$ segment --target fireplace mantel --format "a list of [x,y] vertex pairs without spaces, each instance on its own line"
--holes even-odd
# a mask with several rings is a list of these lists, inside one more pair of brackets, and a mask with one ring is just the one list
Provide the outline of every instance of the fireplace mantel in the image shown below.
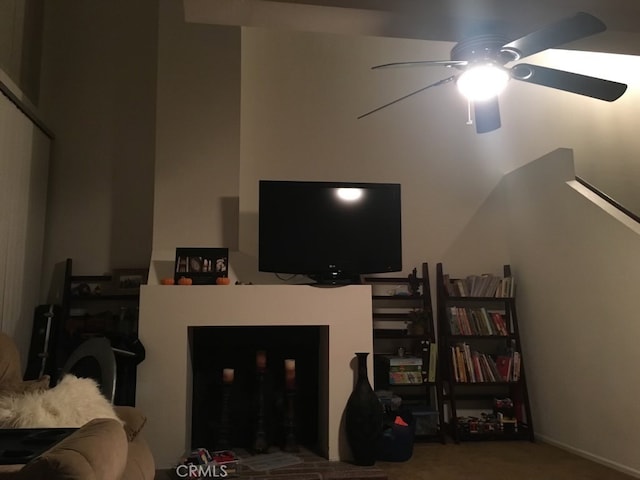
[[[320,416],[327,428],[319,432],[322,453],[330,460],[348,460],[350,456],[343,425],[343,412],[355,380],[355,352],[372,352],[371,301],[371,286],[359,285],[330,288],[294,285],[164,286],[160,285],[146,285],[141,288],[139,334],[146,351],[146,359],[139,365],[136,404],[148,418],[145,432],[158,468],[170,468],[190,446],[191,371],[188,350],[188,326],[279,326],[304,325],[329,327],[328,376],[329,390],[320,405]],[[371,376],[371,357],[368,371]]]

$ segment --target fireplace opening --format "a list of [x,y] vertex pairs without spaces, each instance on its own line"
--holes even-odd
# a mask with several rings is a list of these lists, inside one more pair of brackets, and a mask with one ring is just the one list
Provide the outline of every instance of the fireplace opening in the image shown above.
[[[322,455],[327,447],[322,445],[324,435],[322,422],[327,422],[322,403],[327,399],[328,379],[328,326],[253,326],[231,327],[229,326],[189,327],[189,341],[192,372],[191,423],[191,449],[202,447],[215,450],[223,448],[241,448],[250,451],[254,449],[257,431],[262,431],[271,450],[283,447],[292,427],[287,423],[290,400],[294,404],[293,430],[297,444]],[[285,377],[285,360],[295,360],[295,387],[293,395],[287,396]],[[264,352],[266,364],[262,379],[262,410],[258,406],[259,399],[258,352]],[[229,382],[229,369],[233,369],[233,380]],[[223,372],[226,368],[227,384],[223,380]]]

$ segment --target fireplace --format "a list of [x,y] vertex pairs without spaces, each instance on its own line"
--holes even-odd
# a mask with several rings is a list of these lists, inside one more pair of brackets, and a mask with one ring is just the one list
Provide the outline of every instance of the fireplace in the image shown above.
[[[135,404],[147,415],[146,436],[159,468],[171,468],[191,445],[194,381],[189,350],[189,329],[201,327],[256,327],[303,326],[324,327],[327,334],[325,356],[326,372],[318,368],[319,384],[328,386],[318,391],[317,441],[319,454],[330,460],[347,460],[351,458],[344,430],[344,408],[354,385],[356,368],[355,351],[372,352],[371,291],[369,285],[353,285],[336,288],[321,288],[299,285],[243,285],[213,286],[205,285],[183,286],[145,285],[141,286],[139,336],[146,349],[146,360],[139,365]],[[369,372],[374,371],[370,363]]]
[[[285,423],[287,419],[287,394],[291,392],[295,408],[295,436],[297,443],[319,453],[318,435],[320,392],[329,388],[326,382],[328,326],[269,326],[237,327],[229,326],[215,327],[189,327],[189,349],[192,371],[191,449],[203,447],[210,449],[241,448],[251,451],[255,439],[258,388],[257,375],[257,356],[263,354],[266,361],[264,407],[265,432],[269,445],[277,448],[283,446],[286,434]],[[287,390],[285,380],[285,360],[295,360],[295,388]],[[225,369],[233,369],[233,379],[224,383],[223,374]],[[223,408],[226,393],[227,409]],[[230,426],[227,433],[224,422]]]

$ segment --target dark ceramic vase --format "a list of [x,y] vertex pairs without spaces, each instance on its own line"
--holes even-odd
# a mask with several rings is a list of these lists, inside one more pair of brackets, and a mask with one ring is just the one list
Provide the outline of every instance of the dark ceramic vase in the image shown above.
[[375,464],[377,447],[382,433],[383,417],[382,407],[368,380],[367,363],[368,353],[356,353],[358,363],[357,382],[348,400],[345,413],[345,423],[347,439],[353,455],[353,461],[356,465],[367,466]]

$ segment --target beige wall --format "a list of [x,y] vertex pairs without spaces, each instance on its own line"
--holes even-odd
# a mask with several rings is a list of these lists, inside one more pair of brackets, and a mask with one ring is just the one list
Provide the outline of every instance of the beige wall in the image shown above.
[[180,2],[165,0],[160,3],[156,148],[153,248],[155,259],[174,259],[176,247],[203,246],[237,248],[237,235],[238,176],[240,81],[240,33],[237,27],[212,27],[183,23]]
[[0,3],[0,69],[5,72],[33,104],[38,104],[39,91],[42,31],[42,25],[44,4],[44,0],[5,0]]
[[496,211],[502,201],[497,187],[503,174],[561,147],[574,148],[578,170],[595,169],[600,161],[617,157],[630,163],[640,145],[640,139],[631,133],[639,92],[633,71],[640,67],[639,58],[618,55],[599,73],[599,63],[613,56],[598,54],[586,66],[557,51],[531,58],[532,63],[539,62],[631,82],[629,90],[621,100],[610,103],[514,81],[501,98],[502,129],[485,135],[477,135],[474,128],[466,125],[467,106],[452,84],[431,89],[358,121],[356,116],[453,73],[439,67],[377,70],[373,72],[369,66],[396,60],[448,58],[450,43],[290,32],[245,27],[242,40],[242,110],[240,173],[240,249],[253,256],[257,250],[257,183],[260,178],[307,179],[339,179],[401,182],[403,187],[404,265],[406,272],[426,259],[433,265],[440,260],[466,270],[499,270],[507,255],[502,230],[506,224]]
[[45,19],[41,107],[45,120],[56,136],[52,151],[47,237],[43,274],[43,300],[56,301],[57,289],[50,292],[54,266],[72,256],[77,274],[101,274],[116,268],[148,266],[151,250],[155,124],[157,29],[157,5],[155,1],[76,2],[63,0],[45,3]]
[[[466,125],[466,106],[451,85],[427,92],[359,121],[356,115],[450,74],[437,69],[370,71],[369,66],[397,59],[445,58],[450,45],[374,38],[357,38],[244,28],[240,193],[240,244],[243,251],[256,254],[257,180],[261,178],[345,179],[401,181],[403,188],[404,255],[406,271],[426,259],[433,268],[439,260],[453,276],[490,271],[499,273],[503,263],[511,263],[521,285],[523,341],[531,387],[537,432],[548,440],[636,474],[640,471],[631,447],[637,443],[630,431],[637,413],[630,408],[637,391],[616,374],[627,360],[634,365],[637,355],[631,342],[613,341],[616,333],[629,331],[626,319],[634,319],[633,280],[626,290],[612,265],[628,262],[623,271],[633,279],[638,238],[563,183],[575,174],[564,153],[527,165],[563,145],[574,149],[578,171],[614,157],[631,160],[640,140],[630,132],[637,104],[638,86],[632,77],[639,60],[633,57],[615,57],[619,72],[608,66],[598,54],[590,67],[571,62],[558,51],[531,60],[574,69],[631,82],[627,95],[612,104],[513,81],[501,99],[502,129],[482,136]],[[512,170],[521,183],[503,181],[503,175]],[[619,417],[617,402],[624,395],[623,415]],[[593,285],[599,285],[603,295],[595,294]],[[567,291],[567,278],[576,286]],[[602,350],[596,362],[593,351]],[[550,168],[535,170],[539,163]]]

